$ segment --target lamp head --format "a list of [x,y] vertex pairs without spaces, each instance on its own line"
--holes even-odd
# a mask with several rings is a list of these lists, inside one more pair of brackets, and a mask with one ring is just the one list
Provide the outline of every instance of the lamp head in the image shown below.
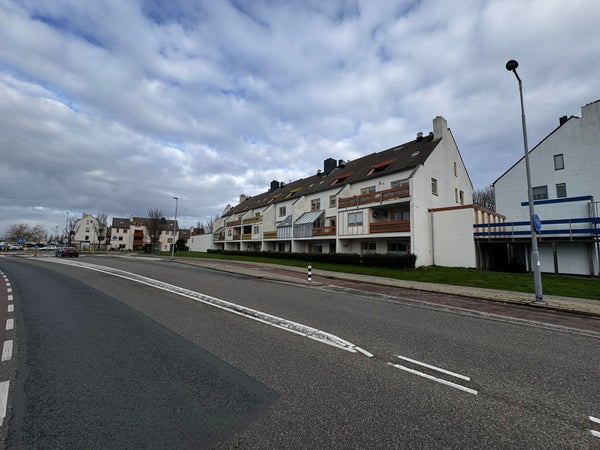
[[513,71],[517,69],[518,67],[518,62],[515,60],[509,60],[506,64],[506,69],[509,71]]

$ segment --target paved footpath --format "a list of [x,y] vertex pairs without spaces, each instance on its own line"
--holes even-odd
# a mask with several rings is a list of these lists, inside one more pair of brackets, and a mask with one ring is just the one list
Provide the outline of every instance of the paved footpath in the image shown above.
[[217,270],[274,280],[299,283],[329,285],[339,285],[336,281],[346,281],[355,283],[406,289],[495,301],[507,304],[521,305],[544,310],[571,312],[593,317],[600,318],[600,301],[595,300],[545,295],[543,303],[536,303],[534,293],[524,293],[472,287],[439,284],[364,275],[328,271],[319,269],[313,266],[311,272],[312,281],[308,282],[307,269],[303,268],[263,263],[205,259],[197,258],[177,258],[173,260],[180,263],[196,265]]

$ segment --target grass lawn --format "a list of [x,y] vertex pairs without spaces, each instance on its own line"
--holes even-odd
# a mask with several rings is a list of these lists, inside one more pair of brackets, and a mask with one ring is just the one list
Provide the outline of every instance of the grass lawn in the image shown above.
[[[388,269],[384,268],[320,263],[312,263],[313,269],[352,273],[392,278],[445,284],[478,287],[532,293],[534,292],[533,274],[496,272],[462,268],[432,267],[423,267],[410,270]],[[600,300],[600,279],[568,276],[542,275],[543,294]],[[196,252],[178,252],[176,257],[189,257],[260,262],[299,267],[306,267],[308,262],[295,260],[286,260],[274,258],[254,257],[239,255],[225,255]]]

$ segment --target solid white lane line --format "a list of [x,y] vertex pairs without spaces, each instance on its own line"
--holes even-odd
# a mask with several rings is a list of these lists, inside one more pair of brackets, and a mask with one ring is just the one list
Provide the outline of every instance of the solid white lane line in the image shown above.
[[12,358],[13,346],[13,342],[12,340],[8,340],[4,342],[1,360],[2,362],[10,360]]
[[10,318],[12,319],[7,319],[6,324],[6,330],[12,330],[14,327],[14,319]]
[[448,386],[455,388],[474,395],[477,395],[477,391],[449,381],[429,375],[401,365],[388,362],[387,364],[395,368],[406,371],[408,372],[422,377]]
[[470,381],[470,377],[469,377],[456,373],[437,367],[406,357],[399,355],[395,355],[399,358],[406,361],[437,371],[457,378],[462,379],[466,381]]
[[353,353],[357,352],[354,344],[337,336],[315,328],[227,301],[198,292],[193,291],[157,280],[121,270],[87,263],[59,261],[52,261],[56,263],[70,265],[107,274],[143,284],[204,303],[247,318],[279,328]]
[[374,355],[369,352],[368,351],[361,348],[357,346],[353,347],[359,352],[365,355],[370,358],[374,357]]
[[9,381],[5,381],[0,383],[0,426],[1,426],[6,415],[8,401],[9,385]]
[[8,307],[7,311],[10,312],[14,312],[14,306],[13,304],[9,304]]

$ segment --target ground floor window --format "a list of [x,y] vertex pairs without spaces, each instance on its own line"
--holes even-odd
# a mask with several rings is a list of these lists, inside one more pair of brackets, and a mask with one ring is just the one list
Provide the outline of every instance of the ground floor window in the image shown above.
[[376,253],[377,248],[376,246],[376,242],[374,241],[365,241],[361,242],[361,252],[362,254],[369,253]]
[[408,242],[404,241],[388,241],[387,246],[387,252],[390,253],[394,253],[405,254],[409,253],[409,246]]

